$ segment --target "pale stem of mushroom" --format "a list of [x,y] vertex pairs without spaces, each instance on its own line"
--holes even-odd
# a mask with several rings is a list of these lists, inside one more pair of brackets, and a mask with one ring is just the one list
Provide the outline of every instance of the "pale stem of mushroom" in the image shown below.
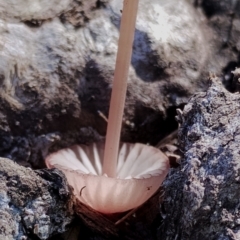
[[127,88],[127,84],[129,69],[132,53],[132,48],[134,37],[135,28],[138,5],[139,0],[124,0],[121,23],[120,28],[120,35],[118,45],[118,51],[117,56],[112,90],[108,120],[107,132],[105,146],[103,166],[103,173],[110,177],[116,177],[116,171],[118,155],[121,128],[126,95]]

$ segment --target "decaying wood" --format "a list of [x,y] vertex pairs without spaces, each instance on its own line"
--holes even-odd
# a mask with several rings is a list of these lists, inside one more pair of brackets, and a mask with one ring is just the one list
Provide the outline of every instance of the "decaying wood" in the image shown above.
[[[179,130],[179,141],[181,149],[184,154],[180,167],[171,170],[164,184],[165,190],[165,197],[161,208],[164,212],[165,218],[160,227],[159,235],[160,239],[177,240],[200,240],[207,239],[212,240],[216,239],[221,240],[240,240],[240,213],[239,209],[240,189],[239,173],[240,171],[239,156],[240,142],[240,127],[239,123],[240,115],[240,93],[229,93],[222,84],[220,79],[215,77],[210,79],[209,88],[207,92],[202,92],[195,95],[185,107],[182,113],[182,121]],[[240,75],[235,71],[236,77]]]
[[44,240],[49,238],[53,234],[61,233],[67,230],[67,226],[73,219],[73,210],[71,189],[70,189],[62,172],[58,171],[57,169],[51,170],[45,170],[33,171],[32,169],[23,167],[9,159],[0,158],[0,240],[17,239],[40,239]]

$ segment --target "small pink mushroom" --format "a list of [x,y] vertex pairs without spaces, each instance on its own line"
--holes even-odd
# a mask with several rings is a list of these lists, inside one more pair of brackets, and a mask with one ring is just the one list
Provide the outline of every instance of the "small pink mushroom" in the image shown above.
[[76,145],[70,148],[64,149],[50,155],[46,158],[46,163],[49,168],[55,167],[61,169],[65,174],[68,180],[69,184],[73,186],[75,194],[80,201],[98,211],[107,214],[121,212],[138,207],[154,194],[161,184],[168,172],[169,168],[169,163],[168,159],[160,150],[153,147],[137,143],[136,144],[122,143],[119,149],[119,143],[123,112],[126,94],[128,73],[131,57],[137,11],[138,4],[138,0],[124,0],[123,14],[121,23],[119,44],[110,107],[105,149],[102,144],[94,144],[90,146],[82,146]]
[[46,162],[48,168],[58,168],[64,172],[70,185],[74,188],[75,195],[79,201],[102,213],[108,214],[126,211],[139,206],[151,197],[157,190],[168,173],[169,167],[169,162],[167,157],[159,150],[153,147],[138,143],[134,144],[126,143],[121,143],[117,166],[117,174],[115,178],[108,177],[103,174],[103,163],[104,145],[100,143],[95,143],[89,146],[77,145],[59,151],[48,156]]

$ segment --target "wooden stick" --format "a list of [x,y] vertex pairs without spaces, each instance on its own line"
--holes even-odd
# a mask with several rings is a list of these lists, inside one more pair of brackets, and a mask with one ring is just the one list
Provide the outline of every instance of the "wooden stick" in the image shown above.
[[129,69],[132,53],[132,48],[134,37],[135,28],[138,5],[139,0],[124,0],[121,24],[120,29],[120,34],[118,46],[118,50],[115,69],[112,92],[111,97],[110,108],[108,120],[107,134],[106,138],[104,155],[103,170],[103,174],[105,174],[109,177],[116,177],[116,171],[119,148],[120,135],[122,123],[122,120],[125,102],[127,88],[127,84]]

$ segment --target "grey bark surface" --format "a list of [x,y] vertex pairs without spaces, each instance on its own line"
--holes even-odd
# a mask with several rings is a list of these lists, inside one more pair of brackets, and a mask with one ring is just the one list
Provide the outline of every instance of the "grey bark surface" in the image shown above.
[[240,239],[240,213],[239,209],[240,187],[239,175],[240,169],[239,158],[240,136],[240,127],[239,123],[240,115],[240,94],[236,93],[232,94],[225,89],[218,78],[214,77],[210,79],[210,86],[207,92],[199,93],[193,96],[182,112],[178,117],[180,123],[179,134],[180,147],[184,154],[180,168],[172,169],[164,184],[166,190],[164,203],[162,205],[162,212],[165,217],[159,232],[160,239],[203,240],[201,239],[218,240],[235,240]]
[[0,240],[16,240],[39,239],[43,240],[48,239],[51,235],[64,232],[67,230],[67,225],[73,220],[73,210],[71,190],[68,186],[64,175],[59,170],[42,170],[34,171],[29,168],[22,167],[8,159],[0,158]]
[[[215,37],[209,39],[209,44],[212,45],[212,58],[209,69],[210,72],[218,74],[227,89],[233,92],[236,90],[234,85],[232,84],[233,76],[231,71],[235,70],[236,67],[240,67],[240,57],[239,59],[240,47],[239,33],[240,25],[240,1],[238,0],[189,0],[192,4],[206,16],[207,20],[207,26],[212,29],[212,33]],[[216,66],[220,66],[220,69],[216,68]]]
[[[120,0],[106,1],[79,1],[61,0],[57,6],[55,1],[37,0],[39,9],[34,9],[34,4],[25,11],[25,5],[28,0],[15,1],[18,11],[14,8],[9,8],[8,2],[1,0],[0,5],[0,82],[1,89],[0,96],[0,155],[36,168],[44,167],[43,159],[48,152],[77,143],[86,143],[99,140],[106,133],[106,121],[97,113],[101,112],[107,117],[116,55],[122,6]],[[122,141],[141,142],[155,144],[171,130],[177,126],[172,118],[169,125],[169,116],[173,109],[187,102],[188,98],[197,90],[206,87],[201,74],[208,74],[208,64],[211,51],[205,32],[204,16],[200,14],[185,0],[160,1],[156,0],[144,0],[140,2],[133,51],[133,55],[130,69],[128,91],[123,122]],[[213,37],[211,31],[207,36]]]
[[[92,0],[14,0],[10,1],[0,0],[0,156],[15,160],[19,164],[37,169],[45,167],[44,159],[49,152],[78,143],[86,143],[102,140],[106,130],[106,122],[99,112],[107,116],[117,47],[121,9],[120,0]],[[125,112],[123,121],[122,140],[155,144],[177,126],[174,120],[175,108],[183,106],[194,93],[207,88],[206,80],[209,72],[222,74],[221,79],[230,91],[239,90],[240,74],[236,70],[234,80],[231,71],[240,64],[240,42],[239,38],[240,20],[240,1],[218,0],[141,0],[136,29]],[[238,147],[238,129],[224,127],[236,123],[238,96],[229,93],[218,83],[214,83],[207,92],[194,97],[184,110],[180,135],[182,151],[186,153],[181,169],[172,169],[166,184],[166,198],[162,210],[162,215],[165,219],[159,231],[159,239],[202,239],[239,239],[238,208],[235,204],[238,196],[238,181],[233,179],[238,170],[234,144]],[[64,207],[62,200],[68,201],[68,190],[62,173],[48,171],[34,172],[1,159],[0,166],[1,193],[0,206],[4,220],[1,235],[15,238],[24,236],[24,225],[33,234],[30,240],[38,236],[44,238],[65,230],[65,224],[71,220],[70,210]],[[146,219],[139,221],[133,215],[123,228],[129,239],[142,235],[143,239],[154,239],[155,235],[151,231],[155,231],[160,223],[157,202],[153,206],[154,217],[146,224]],[[84,221],[96,229],[96,233],[85,239],[105,239],[99,236],[98,219],[86,214],[77,222],[75,237],[83,240],[82,232],[87,231],[88,227],[79,227]],[[25,207],[22,203],[41,210],[37,215],[23,212]],[[46,209],[61,213],[58,217],[45,212]],[[114,233],[102,231],[113,236],[122,237],[116,228]],[[147,209],[142,208],[138,214],[148,216]],[[48,196],[39,202],[36,196]],[[58,218],[57,224],[47,220]],[[20,216],[27,216],[26,225]],[[63,239],[63,236],[57,235],[56,240]],[[210,149],[205,141],[205,135],[209,142]],[[126,226],[130,226],[133,233],[129,232]],[[152,219],[157,219],[153,227]],[[12,1],[14,7],[9,7]],[[26,11],[26,3],[29,7]],[[68,234],[65,239],[69,240]]]

